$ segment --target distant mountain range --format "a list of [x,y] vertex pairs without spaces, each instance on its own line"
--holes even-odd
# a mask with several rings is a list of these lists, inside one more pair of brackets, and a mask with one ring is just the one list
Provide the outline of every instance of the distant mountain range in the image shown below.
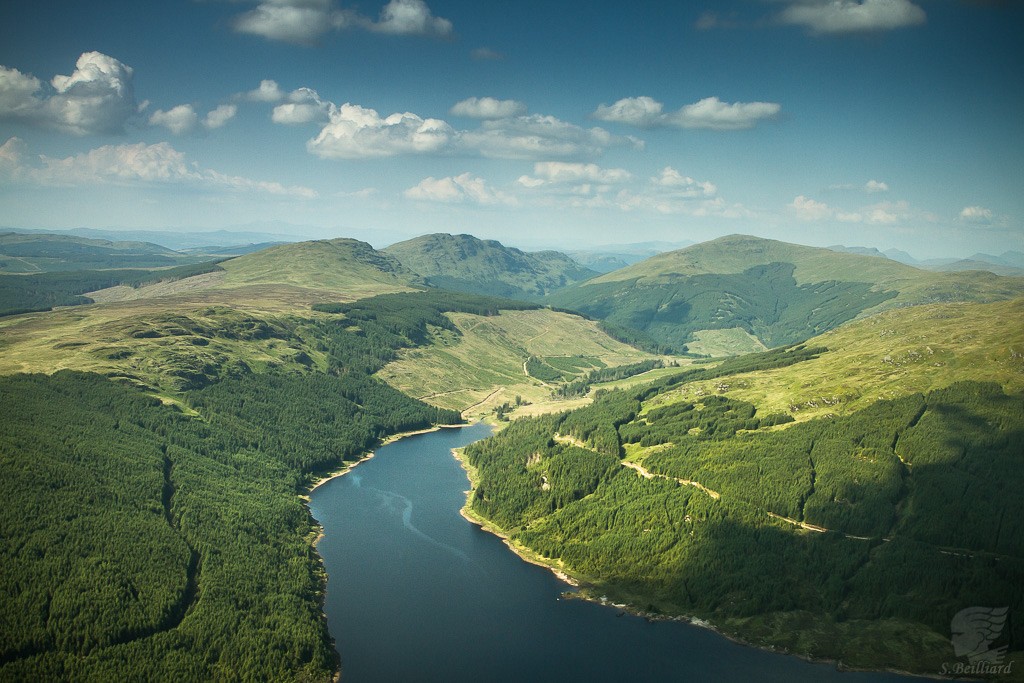
[[987,301],[1005,298],[1024,292],[1024,280],[997,277],[986,272],[932,273],[872,254],[848,253],[740,235],[732,235],[656,256],[555,293],[546,300],[554,305],[580,311],[614,325],[642,332],[656,342],[678,350],[684,346],[701,353],[701,345],[721,346],[725,334],[732,352],[750,351],[802,341],[864,314],[892,306],[941,301]]
[[[716,356],[750,352],[803,341],[853,319],[896,306],[949,301],[994,301],[1024,294],[1024,278],[997,276],[993,269],[1017,276],[1024,254],[1013,252],[937,265],[922,261],[913,267],[892,258],[910,256],[861,247],[816,248],[737,234],[654,255],[602,275],[557,251],[528,252],[469,235],[432,234],[400,242],[379,251],[363,241],[346,238],[288,243],[193,247],[183,254],[148,242],[113,242],[73,236],[10,233],[0,236],[0,272],[31,273],[76,269],[96,275],[76,278],[75,283],[8,281],[10,312],[86,302],[93,291],[128,283],[115,293],[96,293],[102,300],[147,298],[182,291],[201,292],[220,301],[238,297],[243,286],[255,296],[276,298],[275,307],[323,301],[326,291],[349,300],[374,294],[433,288],[527,300],[576,311],[599,320],[619,338],[649,349]],[[216,259],[220,265],[174,271],[145,278],[129,273],[118,275],[111,268],[162,268]],[[613,247],[623,262],[668,245],[649,243]],[[984,269],[971,266],[982,258],[1001,263]],[[28,294],[44,286],[48,295]],[[222,233],[216,236],[238,238],[234,233]]]
[[57,271],[124,268],[157,268],[192,263],[202,259],[182,254],[154,243],[142,241],[114,241],[61,235],[6,232],[0,234],[0,273],[36,273]]
[[977,253],[965,259],[951,258],[943,258],[920,260],[916,259],[906,252],[898,249],[890,249],[883,252],[875,248],[863,247],[848,247],[841,245],[827,247],[833,251],[886,258],[919,268],[932,271],[953,272],[975,270],[992,272],[998,275],[1019,276],[1024,275],[1024,253],[1016,251],[1007,251],[998,256],[984,253]]

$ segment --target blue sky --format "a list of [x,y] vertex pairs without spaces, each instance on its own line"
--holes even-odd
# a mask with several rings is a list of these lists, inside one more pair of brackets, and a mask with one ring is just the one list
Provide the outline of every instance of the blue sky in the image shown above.
[[317,237],[354,234],[378,244],[424,232],[467,232],[521,246],[573,247],[652,240],[699,241],[730,233],[747,233],[813,245],[844,244],[902,248],[921,258],[1024,248],[1024,51],[1016,44],[1024,30],[1024,3],[947,0],[751,0],[667,3],[523,2],[497,3],[460,0],[166,0],[157,3],[119,1],[6,3],[0,11],[0,225],[35,228],[85,227],[214,229],[258,223]]

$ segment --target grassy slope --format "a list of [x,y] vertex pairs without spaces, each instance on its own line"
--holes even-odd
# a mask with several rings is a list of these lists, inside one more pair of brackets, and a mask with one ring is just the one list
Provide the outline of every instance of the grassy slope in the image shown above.
[[920,271],[914,268],[888,259],[851,254],[743,235],[730,235],[679,250],[663,253],[631,266],[594,279],[591,284],[635,279],[656,279],[670,274],[683,276],[713,273],[740,273],[752,266],[774,262],[794,263],[797,267],[793,275],[799,285],[829,280],[864,281],[877,282],[915,277]]
[[692,384],[660,399],[665,403],[701,394],[719,393],[755,404],[762,413],[790,412],[800,421],[830,413],[846,414],[866,407],[875,400],[937,389],[961,380],[994,381],[1010,392],[1024,390],[1024,327],[1018,322],[1024,319],[1024,298],[987,304],[937,304],[897,309],[848,324],[808,341],[807,346],[825,346],[830,350],[814,360],[790,367]]
[[[448,314],[462,334],[461,338],[445,331],[435,334],[431,348],[406,350],[401,360],[391,363],[378,373],[382,379],[410,395],[442,407],[464,410],[474,405],[473,414],[489,413],[493,407],[519,395],[534,403],[548,400],[551,390],[541,382],[526,375],[522,366],[530,356],[549,357],[580,355],[598,358],[607,365],[618,365],[645,359],[650,355],[613,340],[599,330],[594,322],[547,310],[503,312],[499,317],[483,318],[466,314]],[[491,395],[496,387],[502,387],[498,393]],[[489,397],[483,405],[475,406]]]
[[[133,289],[129,287],[111,288],[96,298],[104,303],[0,319],[0,373],[53,372],[64,368],[129,378],[165,397],[181,388],[180,372],[204,371],[236,362],[256,371],[271,365],[295,365],[293,359],[301,351],[316,359],[319,353],[304,346],[301,340],[277,338],[273,332],[275,319],[304,311],[311,316],[310,303],[356,299],[386,293],[414,290],[415,277],[393,259],[356,240],[342,239],[282,245],[223,262],[224,271]],[[272,332],[254,332],[265,324]]]
[[126,304],[95,305],[21,316],[0,322],[0,374],[40,372],[50,373],[63,369],[81,370],[124,379],[164,397],[170,397],[182,387],[181,373],[241,364],[256,371],[272,366],[300,367],[294,360],[301,351],[313,357],[320,356],[297,339],[284,339],[253,332],[265,325],[273,332],[275,316],[220,306],[197,308],[187,304],[175,305],[160,301],[145,301]]
[[794,277],[799,285],[833,280],[872,283],[876,289],[898,290],[899,295],[876,309],[868,309],[861,315],[867,315],[893,306],[944,300],[988,301],[1009,298],[1024,291],[1024,280],[1001,278],[987,272],[942,273],[926,271],[885,258],[846,253],[742,235],[731,235],[680,250],[660,254],[637,264],[588,281],[582,287],[608,282],[620,282],[639,278],[639,284],[653,284],[666,281],[672,277],[716,273],[740,273],[753,266],[775,262],[794,263]]
[[375,250],[366,243],[350,239],[330,240],[281,245],[226,261],[222,265],[227,274],[220,286],[231,287],[258,284],[276,284],[348,294],[355,298],[388,292],[411,291],[416,277],[394,258]]
[[686,345],[690,353],[716,357],[738,355],[766,350],[765,345],[758,339],[741,328],[730,328],[718,330],[703,330],[694,333],[694,340]]
[[[276,321],[295,314],[318,317],[307,308],[315,302],[349,301],[385,293],[418,289],[418,279],[393,258],[355,240],[342,239],[281,245],[221,263],[224,271],[139,288],[119,287],[97,294],[100,304],[0,319],[0,374],[74,369],[127,378],[167,399],[182,387],[181,368],[199,373],[231,363],[258,371],[270,366],[299,367],[294,359],[304,352],[315,363],[322,363],[322,354],[301,340],[247,332],[264,324],[273,330]],[[509,387],[486,404],[500,403],[520,394],[532,401],[548,397],[549,389],[524,374],[522,364],[530,356],[590,355],[611,366],[650,357],[604,335],[592,322],[548,311],[520,311],[493,318],[455,314],[467,335],[462,341],[441,330],[431,351],[417,351],[382,374],[391,384],[417,397],[443,393],[431,401],[441,406],[463,409],[484,399],[497,386]]]

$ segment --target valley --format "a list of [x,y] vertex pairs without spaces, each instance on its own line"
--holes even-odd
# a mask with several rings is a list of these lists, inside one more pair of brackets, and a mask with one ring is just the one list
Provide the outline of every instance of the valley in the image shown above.
[[[390,251],[346,239],[279,245],[183,270],[83,271],[51,285],[58,306],[0,318],[0,453],[5,481],[0,521],[8,596],[0,602],[0,624],[10,636],[0,655],[2,677],[215,678],[230,670],[241,677],[330,679],[338,666],[320,610],[326,578],[313,544],[319,529],[300,497],[317,478],[352,463],[393,434],[483,419],[503,429],[462,455],[474,479],[465,513],[508,538],[518,552],[571,576],[587,597],[606,596],[650,617],[692,617],[752,644],[862,668],[933,672],[949,655],[945,628],[960,602],[1011,604],[1013,635],[1022,631],[1024,570],[1018,497],[1024,398],[1024,334],[1022,281],[993,275],[928,273],[871,257],[735,237],[658,256],[604,276],[573,282],[498,244],[435,235]],[[409,251],[417,245],[456,272],[465,258],[465,277],[443,281]],[[2,275],[5,291],[30,293],[25,275]],[[103,279],[123,282],[102,290],[80,288]],[[140,541],[149,552],[136,559],[131,550]]]

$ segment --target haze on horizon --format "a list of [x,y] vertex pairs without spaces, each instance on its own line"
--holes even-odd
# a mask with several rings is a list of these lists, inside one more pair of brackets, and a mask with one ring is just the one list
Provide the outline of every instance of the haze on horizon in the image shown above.
[[1023,3],[920,0],[773,0],[664,3],[639,10],[609,3],[478,3],[465,0],[240,0],[81,3],[62,1],[41,4],[7,3],[0,17],[0,224],[20,228],[216,229],[258,223],[280,225],[313,237],[379,234],[378,243],[429,232],[465,232],[515,245],[561,246],[651,241],[700,241],[735,232],[818,246],[841,244],[904,249],[921,258],[1023,249],[1024,241],[1024,119],[1024,55],[1017,44],[1024,24]]

